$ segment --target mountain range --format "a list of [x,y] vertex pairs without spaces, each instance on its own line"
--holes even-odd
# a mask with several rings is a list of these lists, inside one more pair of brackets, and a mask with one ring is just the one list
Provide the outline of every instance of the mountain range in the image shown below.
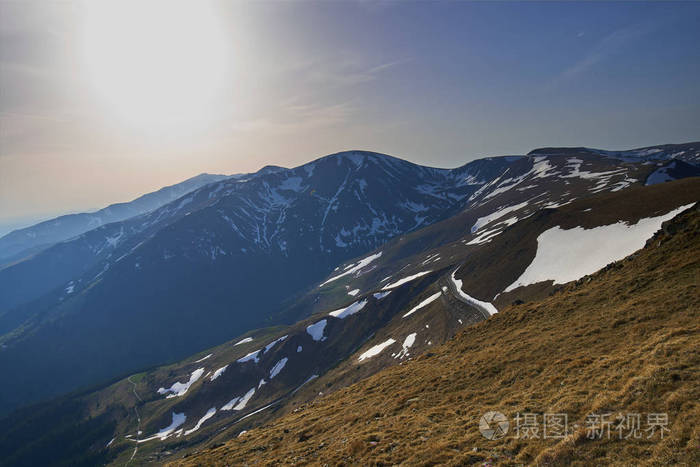
[[203,173],[177,184],[165,187],[157,191],[143,195],[130,202],[113,204],[107,207],[94,212],[65,215],[48,220],[26,228],[14,230],[0,238],[0,267],[12,263],[57,243],[61,242],[108,223],[117,222],[152,210],[174,200],[191,191],[204,185],[227,178],[225,175],[215,175]]
[[[0,371],[14,375],[0,386],[0,411],[8,414],[1,435],[0,451],[15,463],[45,463],[41,456],[47,451],[73,465],[84,463],[171,460],[229,440],[242,431],[268,423],[318,399],[359,382],[388,367],[400,366],[454,338],[458,333],[507,310],[559,294],[610,264],[636,253],[663,224],[693,207],[700,196],[700,143],[691,143],[613,152],[584,148],[544,148],[525,155],[480,159],[451,170],[425,167],[385,155],[360,150],[333,154],[293,169],[266,167],[256,173],[214,180],[150,211],[80,233],[0,270]],[[41,425],[53,427],[49,434],[35,435]]]

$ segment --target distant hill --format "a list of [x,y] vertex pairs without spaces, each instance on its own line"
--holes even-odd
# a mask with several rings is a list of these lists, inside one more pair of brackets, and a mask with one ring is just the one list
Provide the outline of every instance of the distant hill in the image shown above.
[[119,221],[148,212],[172,201],[201,186],[227,178],[225,175],[216,175],[203,173],[174,185],[168,186],[154,192],[143,195],[130,202],[113,204],[97,211],[88,213],[69,214],[45,221],[29,227],[14,230],[0,238],[0,267],[8,263],[19,260],[56,243],[66,240],[103,225]]

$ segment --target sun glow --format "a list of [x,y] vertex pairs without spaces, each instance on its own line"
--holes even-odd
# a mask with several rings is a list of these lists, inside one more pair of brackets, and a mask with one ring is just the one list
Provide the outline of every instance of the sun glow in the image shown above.
[[85,2],[84,70],[89,81],[100,96],[122,120],[143,129],[166,129],[204,124],[210,119],[216,107],[216,99],[224,84],[227,65],[227,50],[225,38],[215,14],[209,2],[181,1],[147,1]]

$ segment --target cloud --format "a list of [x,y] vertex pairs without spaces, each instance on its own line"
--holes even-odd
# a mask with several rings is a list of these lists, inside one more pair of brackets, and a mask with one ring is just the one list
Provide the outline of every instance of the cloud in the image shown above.
[[331,58],[308,60],[297,63],[294,67],[285,69],[283,74],[303,80],[303,85],[297,90],[300,94],[282,101],[278,106],[265,112],[263,116],[237,122],[232,125],[232,129],[237,132],[254,132],[285,133],[289,134],[342,124],[349,122],[356,109],[354,105],[347,101],[335,102],[327,102],[337,100],[339,96],[348,95],[346,89],[360,84],[367,83],[380,79],[381,75],[387,71],[410,61],[410,59],[402,59],[378,63],[369,64],[367,60],[340,54]]
[[314,86],[322,86],[334,88],[347,87],[369,82],[379,79],[383,73],[393,68],[409,62],[409,58],[395,60],[377,64],[369,64],[365,61],[350,58],[340,59],[335,58],[330,60],[325,60],[308,63],[303,66],[303,72],[308,82]]
[[278,114],[273,117],[263,117],[234,123],[232,130],[239,132],[250,132],[281,133],[292,134],[345,123],[349,120],[355,109],[350,103],[344,103],[324,105],[318,105],[299,103],[296,99],[292,99],[282,106]]
[[[585,55],[569,67],[553,78],[552,84],[557,84],[574,78],[589,71],[597,65],[612,56],[618,53],[629,44],[651,32],[652,28],[646,24],[640,24],[617,30],[608,35],[601,40]],[[579,33],[577,37],[582,37],[584,33]]]

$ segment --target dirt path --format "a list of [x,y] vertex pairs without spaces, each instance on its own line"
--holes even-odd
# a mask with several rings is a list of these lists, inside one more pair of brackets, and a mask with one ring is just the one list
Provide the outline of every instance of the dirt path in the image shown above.
[[[138,450],[138,443],[141,430],[140,429],[141,420],[140,415],[138,411],[138,403],[134,405],[134,409],[137,419],[137,425],[136,444],[133,452],[129,460],[125,465],[128,465],[134,458]],[[140,397],[136,391],[136,384],[132,380],[132,375],[127,378],[132,385],[132,391],[135,396],[139,402],[144,402]]]
[[475,323],[489,318],[491,316],[485,311],[476,307],[461,296],[449,275],[445,275],[440,279],[439,284],[443,291],[446,286],[450,293],[451,294],[443,294],[448,300],[453,307],[457,307],[469,315],[469,321]]

